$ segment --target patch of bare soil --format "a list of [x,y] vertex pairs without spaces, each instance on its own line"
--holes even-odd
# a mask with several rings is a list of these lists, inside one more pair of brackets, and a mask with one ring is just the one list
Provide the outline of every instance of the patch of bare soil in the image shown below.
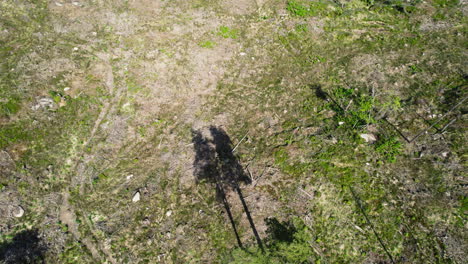
[[[78,96],[91,87],[103,87],[100,111],[93,124],[89,136],[71,159],[72,171],[69,179],[72,187],[79,186],[79,195],[99,196],[92,182],[99,173],[94,166],[105,167],[119,162],[117,154],[142,146],[147,140],[140,128],[154,122],[165,122],[172,125],[159,138],[156,149],[150,150],[156,156],[155,160],[170,164],[170,173],[181,172],[180,179],[182,186],[193,186],[194,180],[191,166],[194,157],[192,146],[170,130],[221,124],[228,121],[221,117],[212,121],[200,119],[210,109],[203,109],[205,98],[214,94],[218,82],[225,77],[228,67],[232,67],[232,59],[237,56],[242,48],[238,40],[219,36],[217,32],[220,26],[226,25],[235,28],[232,17],[211,12],[209,7],[200,8],[184,5],[175,9],[171,3],[155,1],[128,1],[124,10],[98,2],[63,3],[51,4],[51,8],[58,18],[53,26],[57,32],[68,33],[72,32],[90,44],[75,47],[94,54],[95,59],[90,63],[87,74],[98,82],[92,85],[82,80],[82,76],[70,76],[71,89],[68,93]],[[97,261],[118,262],[113,253],[98,238],[97,227],[85,217],[85,221],[77,225],[77,215],[88,215],[87,209],[80,206],[72,206],[69,201],[70,195],[68,190],[63,190],[59,218],[66,225],[75,239],[82,242]],[[257,11],[256,1],[228,1],[222,5],[228,7],[227,13],[233,15],[247,15]],[[144,180],[148,175],[133,174],[130,178],[110,186],[116,194],[134,186],[141,190],[143,202],[148,192],[144,186],[134,185]],[[265,208],[252,190],[247,191],[246,201],[253,206],[255,218],[262,219],[268,212],[256,213]],[[233,202],[237,214],[242,213],[241,202]],[[213,41],[214,47],[201,47],[201,41]],[[83,236],[82,229],[89,229],[92,235]],[[96,50],[101,45],[105,46],[105,50]],[[249,226],[244,218],[241,225]],[[165,154],[160,153],[162,149],[167,149]]]

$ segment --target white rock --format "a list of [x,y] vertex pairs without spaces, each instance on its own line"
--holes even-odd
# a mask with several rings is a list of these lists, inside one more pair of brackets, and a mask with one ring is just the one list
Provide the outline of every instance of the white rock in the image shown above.
[[142,222],[143,225],[147,226],[151,224],[151,221],[147,218],[145,218]]
[[448,156],[448,152],[443,152],[441,153],[443,157],[447,157]]
[[367,142],[375,142],[377,140],[375,136],[372,134],[360,134],[361,139],[362,138]]
[[240,52],[239,55],[241,56],[245,56],[247,54],[244,52]]
[[339,124],[337,125],[342,125],[346,122],[341,121],[337,123]]
[[63,89],[65,92],[70,90],[70,87],[66,87]]
[[21,206],[17,206],[13,212],[13,216],[18,218],[23,216],[24,214],[24,210]]
[[37,110],[41,108],[45,109],[52,108],[54,107],[54,103],[53,99],[49,98],[43,98],[39,99],[37,104],[33,106],[32,105],[32,110]]
[[172,211],[167,211],[166,214],[167,218],[168,217],[172,215]]
[[125,178],[128,180],[129,180],[133,177],[135,176],[132,174],[129,175]]
[[56,5],[60,7],[62,7],[64,5],[58,2],[55,2],[55,6]]
[[138,190],[134,195],[132,199],[132,203],[133,201],[134,203],[139,201],[140,199],[140,193]]

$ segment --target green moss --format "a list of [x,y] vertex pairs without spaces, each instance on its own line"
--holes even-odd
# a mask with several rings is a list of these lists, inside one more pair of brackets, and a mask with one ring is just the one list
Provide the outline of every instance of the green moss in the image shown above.
[[402,146],[401,142],[395,137],[390,137],[388,138],[382,138],[377,141],[375,147],[376,152],[382,155],[384,159],[390,162],[394,162],[396,161],[396,157],[401,154]]
[[4,103],[0,103],[0,116],[10,116],[15,114],[21,109],[20,100],[16,98],[12,98],[14,99],[9,99],[8,101]]
[[25,129],[26,125],[26,124],[21,122],[19,123],[14,123],[6,125],[0,127],[0,148],[6,148],[6,147],[24,140],[31,139],[31,135],[28,130]]
[[238,37],[238,30],[232,29],[226,26],[220,26],[218,30],[217,35],[222,36],[220,37],[226,38],[237,39]]
[[301,0],[297,1],[296,0],[292,1],[287,1],[287,9],[293,16],[300,17],[305,17],[322,15],[327,16],[335,16],[341,14],[341,9],[335,5],[332,9],[332,2],[318,1],[305,1]]
[[215,47],[216,43],[212,41],[208,40],[207,41],[203,41],[198,44],[199,46],[204,48],[208,48],[210,49]]

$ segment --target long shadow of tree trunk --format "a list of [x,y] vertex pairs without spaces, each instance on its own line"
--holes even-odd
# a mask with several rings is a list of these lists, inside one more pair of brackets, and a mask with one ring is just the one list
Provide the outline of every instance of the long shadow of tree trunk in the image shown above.
[[204,137],[200,131],[196,131],[192,130],[192,141],[194,144],[195,155],[194,168],[194,174],[198,182],[199,181],[206,180],[210,182],[215,184],[216,190],[216,197],[221,200],[223,204],[229,219],[238,243],[239,247],[243,247],[231,212],[229,204],[222,186],[222,183],[219,176],[218,166],[216,158],[216,153],[212,145],[209,140]]
[[247,205],[241,191],[239,184],[242,182],[246,184],[250,184],[250,179],[244,171],[236,156],[233,154],[232,143],[228,135],[222,128],[211,126],[209,130],[211,138],[204,137],[201,131],[192,130],[192,141],[194,144],[195,155],[194,168],[194,175],[198,181],[203,180],[213,183],[216,187],[217,196],[223,203],[240,247],[242,246],[230,209],[226,196],[226,191],[231,190],[235,190],[238,195],[243,207],[254,235],[261,250],[264,251],[263,245],[256,228]]

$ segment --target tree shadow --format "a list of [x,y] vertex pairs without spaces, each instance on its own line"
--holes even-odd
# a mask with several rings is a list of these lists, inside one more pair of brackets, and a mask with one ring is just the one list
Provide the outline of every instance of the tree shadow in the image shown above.
[[265,222],[267,226],[267,230],[266,232],[268,236],[267,241],[268,244],[273,244],[277,242],[284,242],[289,243],[293,242],[294,238],[294,234],[298,231],[297,230],[293,224],[289,221],[285,221],[281,222],[279,221],[275,218],[266,218]]
[[210,125],[209,130],[211,138],[203,136],[201,131],[192,130],[192,141],[194,145],[195,154],[194,169],[194,174],[198,182],[201,181],[207,181],[213,183],[217,183],[221,185],[225,188],[234,189],[240,184],[238,183],[250,184],[251,180],[244,171],[236,156],[234,155],[230,138],[222,128],[211,126]]
[[209,126],[209,135],[204,136],[201,130],[192,130],[192,141],[194,145],[195,154],[194,167],[194,175],[197,182],[204,181],[211,183],[215,185],[217,199],[222,202],[224,206],[229,218],[238,243],[241,248],[243,247],[234,221],[230,210],[230,206],[226,196],[227,191],[232,190],[236,192],[242,204],[252,230],[259,246],[263,250],[263,245],[256,229],[249,210],[241,191],[240,183],[250,184],[251,180],[245,172],[237,157],[233,154],[232,141],[225,131],[221,127]]
[[44,263],[44,255],[47,249],[40,239],[39,234],[37,230],[25,230],[15,235],[12,241],[0,244],[0,263]]

